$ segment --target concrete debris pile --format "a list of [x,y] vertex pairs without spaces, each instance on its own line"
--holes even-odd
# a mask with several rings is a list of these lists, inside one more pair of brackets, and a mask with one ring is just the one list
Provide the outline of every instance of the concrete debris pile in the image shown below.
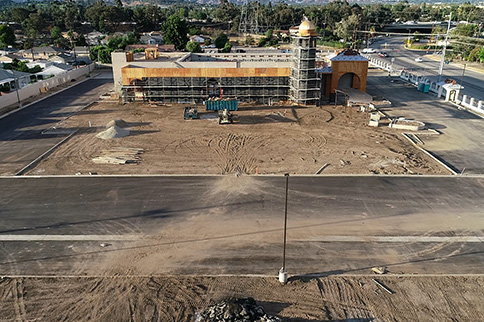
[[140,154],[144,152],[144,149],[132,148],[124,148],[120,147],[118,148],[113,148],[109,150],[104,150],[99,157],[92,158],[93,163],[104,164],[138,164],[141,160]]
[[228,299],[207,308],[203,311],[198,313],[194,322],[269,322],[278,322],[282,321],[280,318],[267,315],[261,306],[258,306],[254,299],[249,297],[244,299]]

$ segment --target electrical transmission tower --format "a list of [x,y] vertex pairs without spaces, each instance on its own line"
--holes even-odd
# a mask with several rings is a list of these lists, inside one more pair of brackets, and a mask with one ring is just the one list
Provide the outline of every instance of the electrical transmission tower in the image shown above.
[[242,5],[240,21],[239,28],[239,34],[258,34],[259,28],[256,9],[254,11],[254,7],[249,5],[249,0],[244,0]]

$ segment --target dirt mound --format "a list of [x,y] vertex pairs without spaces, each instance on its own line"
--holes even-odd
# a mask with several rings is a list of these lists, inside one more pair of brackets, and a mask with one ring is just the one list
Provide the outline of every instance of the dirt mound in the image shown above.
[[114,126],[120,127],[123,128],[128,127],[128,123],[122,119],[114,119],[110,121],[109,121],[106,126],[106,129],[108,129]]
[[97,138],[106,139],[120,138],[129,135],[130,131],[117,126],[113,126],[108,129],[104,131],[97,134],[96,136]]

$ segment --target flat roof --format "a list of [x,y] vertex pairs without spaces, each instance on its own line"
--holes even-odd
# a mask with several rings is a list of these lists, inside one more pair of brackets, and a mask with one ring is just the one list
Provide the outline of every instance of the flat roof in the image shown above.
[[350,88],[339,88],[334,91],[339,91],[343,93],[348,96],[348,102],[359,104],[368,104],[372,102],[373,100],[372,96],[368,94],[367,93],[356,89]]

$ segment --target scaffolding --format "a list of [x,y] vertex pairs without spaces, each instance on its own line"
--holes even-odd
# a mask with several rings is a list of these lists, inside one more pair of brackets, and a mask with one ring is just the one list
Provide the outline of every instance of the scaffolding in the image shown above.
[[217,97],[232,98],[244,102],[255,102],[263,104],[271,104],[278,101],[287,101],[289,97],[289,77],[285,76],[278,77],[220,77],[216,78],[202,77],[144,77],[140,79],[133,80],[130,84],[122,87],[123,99],[128,102],[141,101],[156,101],[164,103],[183,103],[196,104],[201,103],[211,97]]
[[298,37],[293,37],[293,62],[290,77],[290,95],[290,99],[297,104],[306,105],[319,105],[321,89],[320,84],[320,78],[317,76],[315,64],[316,60],[316,37],[312,36]]

